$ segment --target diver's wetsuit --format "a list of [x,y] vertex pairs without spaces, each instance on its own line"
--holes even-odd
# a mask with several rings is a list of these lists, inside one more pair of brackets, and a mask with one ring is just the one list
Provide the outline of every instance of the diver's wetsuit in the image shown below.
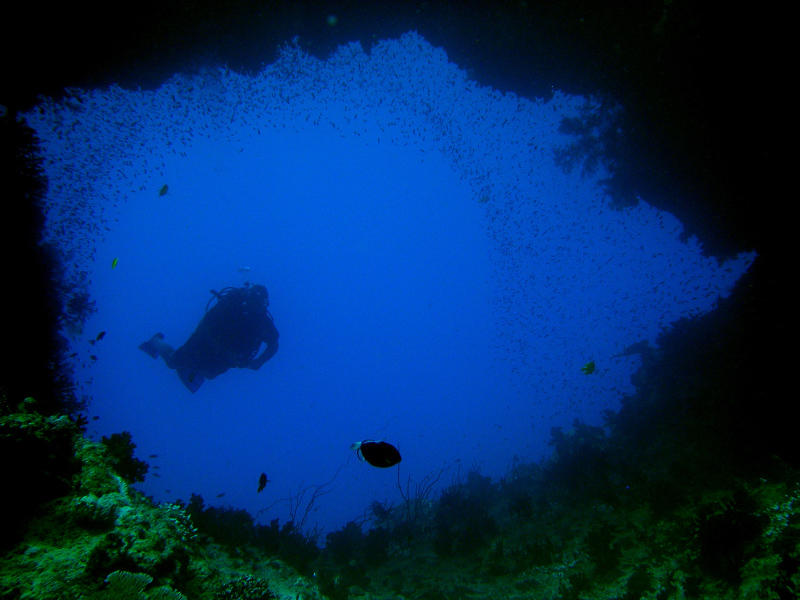
[[[266,287],[260,285],[246,286],[242,288],[227,288],[218,293],[213,291],[214,297],[209,302],[209,306],[216,298],[216,303],[209,308],[194,332],[184,345],[175,350],[163,341],[163,334],[157,334],[139,347],[155,359],[161,355],[168,367],[176,370],[185,386],[192,392],[196,391],[206,379],[212,379],[232,367],[258,369],[277,352],[279,335],[267,307],[269,303]],[[259,355],[262,343],[267,345]]]

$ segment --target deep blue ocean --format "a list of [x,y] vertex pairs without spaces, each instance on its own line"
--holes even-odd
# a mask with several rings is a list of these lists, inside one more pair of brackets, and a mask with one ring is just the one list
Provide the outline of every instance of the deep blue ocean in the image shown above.
[[[355,43],[320,61],[288,43],[275,63],[252,76],[219,69],[175,76],[153,91],[108,88],[71,91],[63,101],[44,100],[24,117],[40,137],[48,181],[45,236],[64,256],[67,282],[89,293],[97,308],[84,323],[65,324],[80,388],[88,402],[89,434],[95,438],[125,430],[132,432],[137,456],[151,465],[141,490],[162,502],[201,494],[207,505],[245,508],[261,521],[303,519],[303,529],[329,531],[360,517],[373,500],[397,502],[403,489],[438,477],[437,490],[475,470],[500,479],[514,462],[545,459],[552,427],[569,427],[576,418],[594,425],[630,391],[640,357],[626,348],[654,338],[678,320],[711,312],[755,259],[749,252],[723,263],[707,256],[675,217],[640,200],[636,207],[613,209],[601,186],[603,171],[563,170],[554,158],[575,140],[558,129],[562,119],[596,109],[593,99],[555,92],[549,101],[532,100],[481,86],[418,34],[378,42],[368,53]],[[266,285],[281,345],[276,355],[257,371],[231,369],[191,393],[167,366],[137,348],[158,331],[176,348],[194,332],[213,291],[247,282]],[[403,455],[400,465],[380,470],[359,460],[349,446],[366,439],[390,441]],[[271,481],[257,493],[261,472]]]

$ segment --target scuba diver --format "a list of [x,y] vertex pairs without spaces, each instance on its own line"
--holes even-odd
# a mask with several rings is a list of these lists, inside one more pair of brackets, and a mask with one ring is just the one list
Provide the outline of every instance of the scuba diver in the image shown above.
[[194,332],[186,342],[176,350],[164,341],[164,333],[158,333],[138,347],[153,358],[162,357],[169,368],[176,370],[183,384],[194,394],[206,379],[212,379],[231,368],[248,368],[257,370],[277,352],[279,335],[268,309],[269,301],[267,289],[262,285],[251,285],[246,282],[242,288],[228,287],[218,292],[211,290],[212,296],[207,305],[205,314]]

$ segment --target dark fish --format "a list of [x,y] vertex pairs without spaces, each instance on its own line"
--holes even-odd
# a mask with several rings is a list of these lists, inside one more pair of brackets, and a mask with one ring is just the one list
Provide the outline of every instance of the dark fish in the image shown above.
[[225,496],[225,492],[223,492],[216,495],[217,498],[221,498]]
[[269,481],[266,474],[262,472],[259,478],[259,483],[258,487],[257,492],[261,492]]
[[102,340],[105,336],[106,335],[106,331],[105,330],[99,332],[96,337],[95,340],[98,341]]
[[99,416],[94,416],[93,415],[92,420],[99,420]]
[[95,355],[90,355],[90,357],[89,357],[92,361],[96,361],[97,360],[97,356]]
[[167,194],[168,190],[168,186],[169,185],[165,184],[160,188],[159,192],[159,196],[163,196]]
[[149,458],[157,458],[158,456],[158,454],[151,454],[150,453]]
[[355,450],[358,457],[373,466],[381,468],[387,468],[398,464],[401,460],[401,456],[397,448],[387,442],[370,440],[365,440],[351,445],[351,449]]

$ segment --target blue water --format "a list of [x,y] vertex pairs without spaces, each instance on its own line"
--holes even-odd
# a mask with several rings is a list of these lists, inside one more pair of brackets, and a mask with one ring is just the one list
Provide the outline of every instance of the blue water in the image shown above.
[[[303,526],[327,531],[361,515],[372,500],[399,501],[398,487],[444,470],[439,485],[446,485],[472,468],[500,478],[514,459],[539,460],[547,455],[550,427],[567,426],[576,418],[599,424],[603,410],[617,408],[639,363],[637,356],[612,357],[640,340],[652,340],[675,320],[711,311],[755,258],[749,252],[725,263],[703,256],[698,240],[682,241],[678,219],[646,204],[613,211],[598,182],[602,175],[565,174],[553,164],[553,150],[570,140],[557,131],[561,118],[575,114],[587,99],[557,93],[550,102],[529,100],[480,86],[417,34],[379,43],[368,55],[355,43],[322,62],[288,44],[277,62],[252,77],[221,70],[175,77],[154,91],[77,90],[65,101],[45,100],[25,118],[40,136],[49,184],[46,238],[62,251],[69,280],[87,286],[98,307],[81,331],[69,330],[81,392],[89,395],[90,433],[94,438],[127,429],[152,469],[141,489],[161,502],[200,493],[208,505],[247,508],[263,522],[302,516],[316,486],[324,483]],[[210,292],[247,281],[267,285],[280,341],[278,354],[258,371],[230,370],[191,394],[171,371],[136,348],[158,330],[176,348],[188,338],[204,313]],[[352,441],[381,438],[396,445],[404,457],[399,467],[381,470],[358,461],[349,448]],[[255,492],[261,471],[271,479],[263,493]],[[591,359],[598,367],[590,376],[580,370]]]

